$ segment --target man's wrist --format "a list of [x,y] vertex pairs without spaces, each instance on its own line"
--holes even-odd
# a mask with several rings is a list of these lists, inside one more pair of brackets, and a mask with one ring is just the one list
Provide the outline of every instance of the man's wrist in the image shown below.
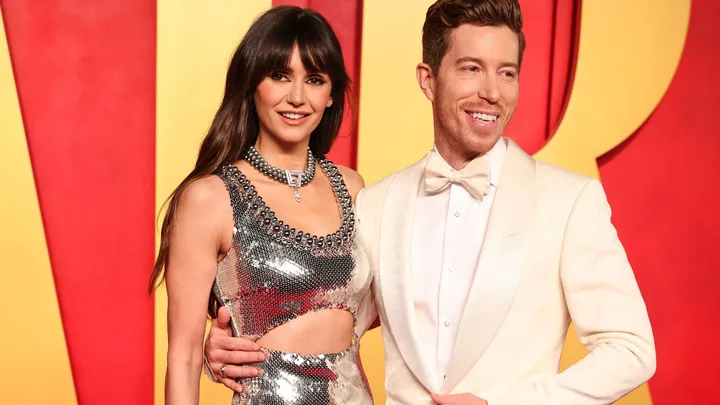
[[219,380],[215,374],[214,373],[210,365],[209,361],[205,355],[204,353],[203,355],[204,367],[204,372],[207,377],[214,382],[219,382]]

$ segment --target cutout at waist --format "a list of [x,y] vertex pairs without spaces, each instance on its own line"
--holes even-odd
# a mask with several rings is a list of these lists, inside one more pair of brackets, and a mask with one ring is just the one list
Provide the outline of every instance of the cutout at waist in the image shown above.
[[256,341],[262,348],[273,351],[306,355],[337,353],[343,352],[350,348],[358,340],[355,334],[353,316],[348,310],[328,308],[306,313],[276,327],[257,339]]

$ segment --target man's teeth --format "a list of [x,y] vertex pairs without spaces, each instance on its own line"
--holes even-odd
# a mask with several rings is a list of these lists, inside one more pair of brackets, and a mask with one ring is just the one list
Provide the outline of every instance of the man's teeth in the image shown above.
[[292,119],[299,119],[304,117],[305,115],[305,114],[287,113],[282,113],[281,115],[287,118]]
[[472,118],[478,119],[489,122],[493,122],[499,117],[496,115],[492,115],[481,113],[471,113]]

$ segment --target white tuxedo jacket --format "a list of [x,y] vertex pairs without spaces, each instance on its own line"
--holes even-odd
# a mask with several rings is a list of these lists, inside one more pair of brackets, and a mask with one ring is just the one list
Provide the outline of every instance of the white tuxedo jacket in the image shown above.
[[[447,375],[438,377],[435,364],[429,364],[427,353],[419,352],[410,278],[410,248],[415,202],[427,158],[362,190],[357,199],[359,236],[375,278],[373,294],[381,320],[385,358],[387,404],[432,404],[430,393],[471,393],[488,400],[490,405],[521,404],[609,404],[647,381],[655,371],[654,341],[645,305],[625,253],[610,219],[610,209],[602,187],[598,181],[534,160],[509,139],[508,147],[476,273],[462,318]],[[572,319],[581,341],[590,351],[589,355],[562,373],[558,373],[560,357],[569,324]]]

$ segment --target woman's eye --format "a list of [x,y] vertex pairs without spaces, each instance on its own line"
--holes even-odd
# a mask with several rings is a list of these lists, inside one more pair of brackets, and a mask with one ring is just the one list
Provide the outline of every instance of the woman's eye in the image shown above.
[[325,81],[323,78],[319,77],[312,77],[307,81],[311,84],[316,85],[321,85],[325,83]]
[[284,73],[280,72],[272,72],[270,76],[272,80],[280,81],[284,79],[286,79],[286,75]]

